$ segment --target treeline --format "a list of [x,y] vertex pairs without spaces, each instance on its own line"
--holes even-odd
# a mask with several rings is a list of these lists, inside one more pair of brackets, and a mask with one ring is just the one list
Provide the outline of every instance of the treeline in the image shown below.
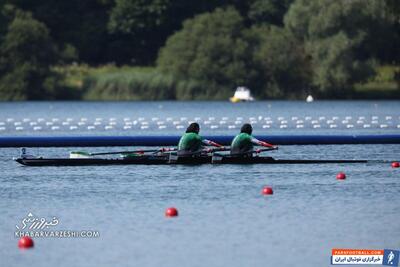
[[[226,99],[238,85],[246,85],[258,98],[298,98],[310,93],[325,98],[357,98],[356,88],[382,75],[375,75],[378,66],[400,66],[400,6],[396,0],[247,0],[192,1],[182,0],[74,0],[65,1],[43,0],[0,0],[0,100],[80,99]],[[399,67],[393,67],[390,80],[396,85],[389,95],[398,96],[400,80]]]

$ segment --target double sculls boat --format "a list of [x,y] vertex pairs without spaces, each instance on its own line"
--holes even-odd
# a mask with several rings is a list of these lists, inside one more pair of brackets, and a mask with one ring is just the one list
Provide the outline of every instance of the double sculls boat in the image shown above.
[[[276,159],[272,157],[260,156],[260,152],[268,151],[273,149],[257,150],[255,154],[238,155],[222,154],[214,152],[203,153],[196,153],[189,155],[178,155],[175,149],[124,151],[100,153],[71,152],[69,158],[49,158],[32,156],[27,154],[24,148],[20,157],[13,159],[19,163],[28,166],[79,166],[102,165],[188,165],[211,164],[328,164],[335,163],[339,164],[348,163],[366,163],[371,161],[365,160],[359,160],[347,159],[343,160],[327,159]],[[119,157],[103,157],[103,155],[112,155],[117,154],[122,155]]]

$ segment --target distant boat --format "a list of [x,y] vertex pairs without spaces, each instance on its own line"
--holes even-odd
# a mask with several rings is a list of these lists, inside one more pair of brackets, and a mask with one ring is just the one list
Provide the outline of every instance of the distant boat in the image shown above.
[[251,95],[251,93],[249,89],[245,87],[241,86],[239,87],[237,87],[233,97],[230,98],[230,101],[234,103],[240,102],[243,101],[253,101],[254,99]]
[[314,101],[314,99],[312,95],[308,95],[306,99],[306,103],[307,101],[309,103]]

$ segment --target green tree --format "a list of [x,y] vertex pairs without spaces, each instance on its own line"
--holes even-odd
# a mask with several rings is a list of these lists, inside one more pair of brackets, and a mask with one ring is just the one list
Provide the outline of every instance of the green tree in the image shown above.
[[[186,80],[191,80],[199,82],[204,85],[203,90],[199,90],[198,94],[213,98],[223,98],[230,94],[235,87],[239,85],[249,85],[249,83],[255,75],[253,72],[254,68],[250,67],[252,51],[244,33],[243,19],[237,11],[233,8],[217,9],[211,13],[205,13],[197,16],[184,22],[183,29],[173,35],[168,39],[165,47],[161,49],[158,61],[158,66],[162,71],[173,74],[176,77]],[[178,98],[180,93],[176,93]]]
[[284,16],[293,0],[253,0],[249,8],[248,16],[252,23],[257,25],[264,24],[271,24],[276,25],[283,26],[283,20]]
[[108,27],[113,36],[119,40],[121,46],[128,46],[129,50],[124,51],[121,61],[125,60],[125,63],[133,62],[135,64],[153,64],[157,56],[158,51],[164,44],[166,40],[170,35],[181,27],[184,20],[191,17],[196,14],[212,10],[218,5],[220,1],[216,1],[200,0],[196,1],[178,0],[116,0],[115,5],[111,11]]
[[273,26],[269,27],[256,27],[253,30],[260,39],[259,44],[255,51],[255,62],[260,66],[261,78],[262,84],[259,85],[262,89],[261,95],[268,97],[302,97],[308,93],[311,75],[310,63],[304,52],[304,48],[301,43],[294,37],[292,33],[282,28]]
[[57,45],[62,53],[67,57],[63,59],[68,62],[80,60],[94,65],[113,61],[113,54],[119,50],[114,50],[115,38],[107,33],[107,24],[109,17],[109,12],[114,3],[114,0],[71,0],[65,1],[43,0],[38,1],[24,0],[6,0],[20,9],[26,11],[31,12],[34,18],[45,24],[49,30],[50,36]]
[[42,23],[34,19],[30,13],[15,10],[15,15],[9,25],[0,47],[0,99],[7,100],[31,100],[50,98],[49,94],[53,88],[55,78],[50,71],[50,66],[56,62],[57,56],[57,50],[50,37],[47,27]]
[[379,1],[371,0],[338,1],[320,0],[311,1],[301,0],[296,0],[291,6],[285,17],[285,26],[299,39],[305,42],[306,52],[310,57],[312,62],[313,76],[313,83],[315,87],[319,88],[322,93],[332,96],[339,96],[344,92],[351,90],[353,84],[364,81],[373,74],[373,68],[369,61],[371,58],[372,48],[370,44],[374,39],[373,32],[379,31],[370,25],[376,25],[382,20],[381,11],[382,6]]

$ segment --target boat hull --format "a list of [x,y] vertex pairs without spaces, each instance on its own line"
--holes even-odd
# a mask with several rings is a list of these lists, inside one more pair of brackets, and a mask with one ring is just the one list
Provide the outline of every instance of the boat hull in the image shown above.
[[233,157],[224,157],[217,162],[213,162],[211,157],[207,156],[203,157],[195,157],[179,158],[172,162],[167,157],[161,156],[139,156],[141,157],[127,158],[18,158],[14,160],[22,165],[31,166],[79,166],[102,165],[187,165],[210,164],[212,163],[216,165],[219,164],[330,164],[338,163],[336,164],[345,163],[367,163],[367,160],[296,160],[276,159],[269,157],[251,157],[247,158]]

